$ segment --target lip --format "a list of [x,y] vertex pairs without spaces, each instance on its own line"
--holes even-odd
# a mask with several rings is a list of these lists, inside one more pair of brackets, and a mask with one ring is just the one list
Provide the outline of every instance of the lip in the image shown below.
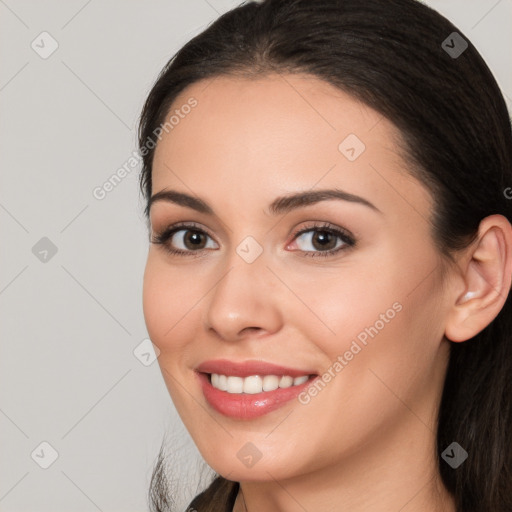
[[[223,415],[234,419],[249,420],[260,417],[284,406],[296,397],[319,376],[310,370],[298,370],[260,361],[247,361],[239,363],[225,360],[216,360],[202,363],[195,369],[205,398],[208,403],[214,410]],[[254,394],[234,394],[214,388],[210,382],[209,373],[244,377],[255,375],[288,375],[292,377],[297,377],[310,374],[310,379],[302,384],[285,388],[281,388],[271,391]]]
[[293,377],[316,374],[316,372],[310,369],[296,369],[277,365],[261,361],[252,360],[240,362],[235,362],[222,359],[217,360],[213,360],[202,362],[195,370],[202,373],[213,373],[231,376],[246,377],[254,375],[258,375],[262,376],[269,375],[287,375]]

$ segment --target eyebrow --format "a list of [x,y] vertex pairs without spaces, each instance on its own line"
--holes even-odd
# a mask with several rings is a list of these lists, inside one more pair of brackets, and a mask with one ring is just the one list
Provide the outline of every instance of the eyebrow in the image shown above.
[[[376,206],[369,201],[361,197],[339,189],[323,189],[323,190],[299,192],[279,197],[274,200],[270,205],[268,210],[271,215],[277,215],[289,212],[293,210],[327,200],[341,200],[349,202],[361,204],[377,212],[382,213]],[[190,208],[204,214],[211,215],[215,214],[214,210],[203,200],[188,194],[172,190],[163,190],[154,194],[149,200],[147,207],[148,213],[152,204],[162,201],[170,202],[178,205]]]

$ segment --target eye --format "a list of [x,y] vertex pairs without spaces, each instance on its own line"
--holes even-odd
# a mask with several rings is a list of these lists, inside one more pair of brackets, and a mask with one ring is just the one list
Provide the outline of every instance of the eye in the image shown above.
[[[322,223],[309,226],[295,233],[293,241],[287,248],[295,245],[298,251],[304,253],[304,256],[329,256],[354,246],[356,242],[352,235],[342,228],[335,227],[328,223]],[[192,223],[171,226],[159,233],[155,233],[150,241],[154,244],[163,245],[166,251],[172,254],[195,257],[204,255],[204,250],[218,249],[218,246],[211,236],[202,228]]]
[[172,226],[160,233],[154,234],[151,243],[164,245],[166,250],[173,254],[184,254],[201,251],[205,249],[214,249],[219,248],[206,231],[198,227],[194,224],[183,224],[176,226]]
[[297,246],[299,250],[305,253],[304,256],[327,256],[332,255],[355,245],[356,241],[349,233],[342,229],[334,227],[327,223],[322,223],[324,224],[311,226],[301,230],[295,234],[293,243]]

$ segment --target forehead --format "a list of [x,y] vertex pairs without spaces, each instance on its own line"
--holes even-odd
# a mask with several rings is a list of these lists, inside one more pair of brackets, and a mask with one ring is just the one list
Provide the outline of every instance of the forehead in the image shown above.
[[[188,186],[198,193],[223,183],[225,192],[235,191],[241,187],[275,196],[277,191],[312,188],[315,184],[346,187],[350,192],[371,195],[376,188],[390,187],[385,183],[391,174],[406,187],[417,187],[419,183],[412,183],[397,145],[400,135],[395,126],[380,114],[348,94],[316,77],[306,75],[274,74],[252,79],[229,76],[221,76],[195,83],[185,89],[175,100],[167,117],[174,115],[173,128],[165,132],[156,147],[153,165],[153,193],[162,189]],[[396,197],[391,187],[388,192]]]
[[[317,142],[321,141],[337,150],[339,142],[348,134],[353,133],[370,143],[377,139],[382,144],[392,145],[392,137],[398,134],[394,127],[378,113],[346,93],[319,79],[308,75],[270,74],[253,79],[230,76],[219,76],[195,83],[185,89],[174,101],[167,116],[173,121],[169,131],[174,137],[165,137],[166,141],[157,148],[157,154],[164,144],[166,149],[178,153],[183,142],[202,144],[203,150],[209,150],[209,141],[214,143],[214,149],[228,149],[230,155],[236,154],[236,143],[243,143],[246,149],[259,148],[258,157],[289,151],[290,155],[302,153],[313,144],[303,145],[305,138]],[[193,102],[195,107],[188,107]],[[380,129],[374,131],[378,124]],[[263,141],[266,147],[261,147]]]

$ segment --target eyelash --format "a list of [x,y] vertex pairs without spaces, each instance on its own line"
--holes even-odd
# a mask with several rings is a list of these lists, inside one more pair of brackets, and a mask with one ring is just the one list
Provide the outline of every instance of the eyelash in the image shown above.
[[[349,232],[341,228],[337,228],[326,222],[322,223],[313,223],[313,225],[308,226],[297,231],[293,234],[293,241],[303,234],[312,231],[326,232],[339,238],[345,244],[337,248],[324,251],[301,251],[305,257],[325,257],[332,256],[343,250],[346,250],[355,246],[357,242]],[[152,244],[163,245],[166,251],[175,255],[191,257],[202,257],[208,249],[204,249],[184,251],[179,249],[174,249],[167,244],[168,240],[177,232],[184,230],[193,231],[207,236],[214,239],[208,232],[194,223],[181,223],[169,227],[163,231],[154,235],[151,241]]]

